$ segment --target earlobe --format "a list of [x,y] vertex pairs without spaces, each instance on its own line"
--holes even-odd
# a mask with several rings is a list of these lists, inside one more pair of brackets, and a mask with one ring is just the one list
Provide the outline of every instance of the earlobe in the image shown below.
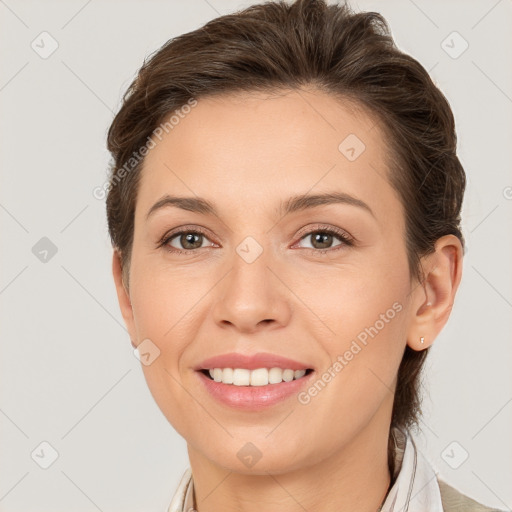
[[430,347],[448,320],[454,303],[456,293],[461,280],[463,251],[461,241],[455,235],[446,235],[437,240],[434,253],[425,257],[422,263],[426,271],[426,276],[421,284],[416,287],[412,296],[412,307],[411,312],[413,316],[408,330],[407,344],[414,350],[420,351]]

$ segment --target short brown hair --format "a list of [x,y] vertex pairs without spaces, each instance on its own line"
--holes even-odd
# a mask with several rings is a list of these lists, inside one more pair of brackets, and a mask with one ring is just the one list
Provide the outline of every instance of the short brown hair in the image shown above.
[[[465,173],[456,154],[456,138],[454,118],[448,102],[420,63],[396,47],[385,19],[376,12],[353,12],[348,5],[329,5],[323,0],[298,0],[291,4],[281,1],[263,3],[212,20],[203,27],[170,40],[145,61],[123,98],[123,104],[108,132],[108,148],[114,159],[107,201],[108,226],[113,246],[120,252],[124,272],[129,266],[134,226],[134,213],[142,160],[120,179],[117,173],[165,119],[192,98],[240,92],[272,91],[312,86],[336,97],[353,100],[378,118],[390,148],[390,183],[397,191],[406,212],[406,245],[411,275],[422,281],[420,258],[434,251],[435,240],[446,234],[456,235],[465,247],[460,225],[460,214],[465,187]],[[420,411],[420,375],[428,349],[416,352],[407,345],[398,371],[391,426],[406,428],[418,423]],[[393,444],[390,436],[388,461],[393,476]]]

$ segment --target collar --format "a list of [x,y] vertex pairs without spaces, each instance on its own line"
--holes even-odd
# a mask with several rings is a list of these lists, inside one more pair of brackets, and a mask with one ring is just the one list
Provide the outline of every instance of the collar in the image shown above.
[[[436,474],[427,459],[419,452],[409,431],[402,431],[393,426],[392,433],[395,444],[395,467],[394,482],[378,512],[443,512],[440,490]],[[194,486],[191,469],[187,468],[181,480],[169,506],[167,512],[195,512]]]
[[443,512],[440,489],[437,479],[437,475],[428,461],[418,449],[409,431],[403,431],[393,426],[392,433],[395,444],[395,477],[393,485],[389,491],[383,504],[380,509],[381,512]]

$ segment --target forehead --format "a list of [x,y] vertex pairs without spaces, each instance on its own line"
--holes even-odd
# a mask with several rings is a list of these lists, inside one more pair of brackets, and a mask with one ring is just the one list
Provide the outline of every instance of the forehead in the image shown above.
[[145,156],[136,209],[146,211],[164,194],[207,197],[221,207],[228,204],[234,213],[238,207],[255,212],[264,208],[275,208],[278,202],[292,195],[333,190],[345,192],[372,204],[398,201],[388,181],[388,153],[386,141],[377,118],[357,103],[311,89],[262,93],[241,93],[200,98],[194,107],[158,139],[154,137],[155,147]]

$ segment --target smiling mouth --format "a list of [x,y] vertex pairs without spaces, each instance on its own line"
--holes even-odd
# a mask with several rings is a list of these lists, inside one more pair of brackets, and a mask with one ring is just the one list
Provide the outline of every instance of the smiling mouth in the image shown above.
[[262,368],[251,370],[240,368],[216,368],[212,369],[204,369],[198,370],[211,380],[228,385],[251,387],[263,386],[271,384],[279,384],[283,382],[289,382],[294,380],[298,380],[308,375],[314,371],[313,369],[299,370],[293,370],[277,368]]

